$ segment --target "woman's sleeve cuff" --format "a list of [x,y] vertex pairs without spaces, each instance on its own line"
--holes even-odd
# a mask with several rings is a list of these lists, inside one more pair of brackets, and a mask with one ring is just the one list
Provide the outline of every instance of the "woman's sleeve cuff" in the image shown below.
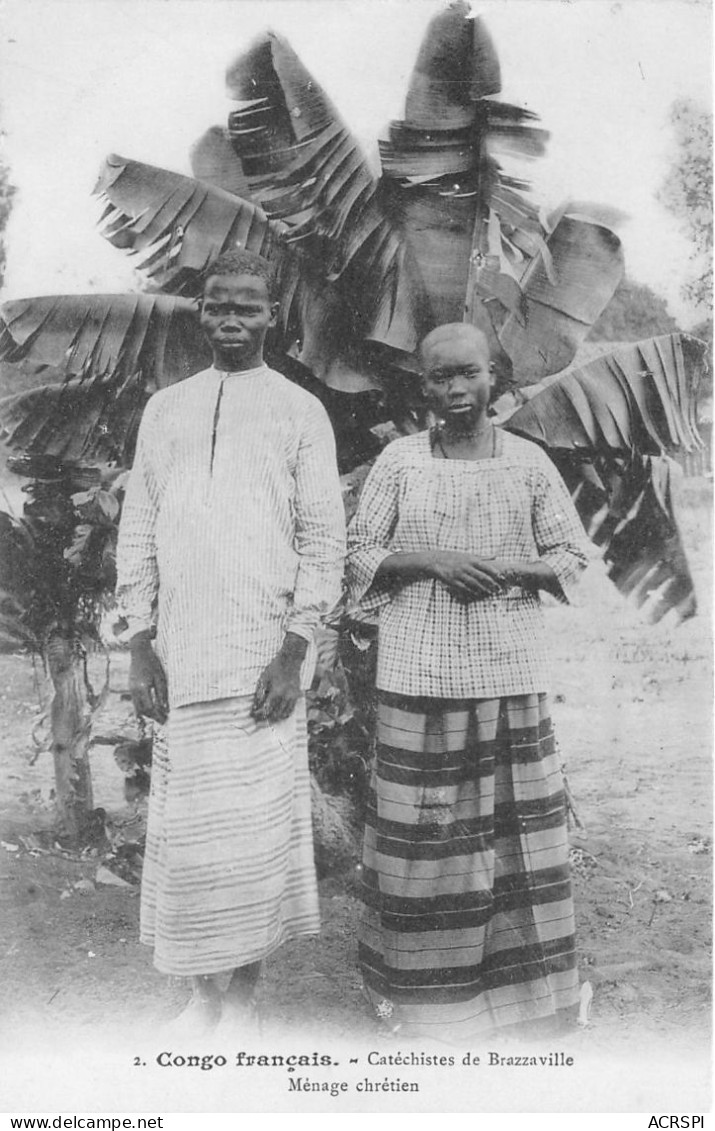
[[582,574],[588,563],[585,554],[568,552],[563,550],[555,550],[542,555],[541,560],[548,564],[553,571],[558,581],[561,592],[555,596],[564,603],[578,606],[584,603],[580,582]]
[[391,601],[390,585],[386,582],[375,582],[375,576],[379,567],[384,560],[392,555],[395,551],[382,547],[372,547],[359,550],[349,555],[348,564],[349,585],[348,590],[348,601],[350,605],[359,605],[361,610],[366,613],[376,612]]

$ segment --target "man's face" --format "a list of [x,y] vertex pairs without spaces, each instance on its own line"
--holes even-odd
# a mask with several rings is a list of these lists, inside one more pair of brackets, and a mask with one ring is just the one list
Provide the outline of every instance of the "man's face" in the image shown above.
[[277,304],[271,304],[266,281],[260,277],[248,274],[211,276],[207,281],[200,309],[200,323],[214,354],[214,360],[220,367],[230,369],[245,369],[259,365],[262,360],[263,345],[267,331],[276,322]]
[[451,339],[445,338],[429,346],[423,357],[423,383],[426,396],[433,410],[444,419],[468,425],[477,421],[485,414],[489,402],[493,380],[487,347],[478,339],[456,336]]

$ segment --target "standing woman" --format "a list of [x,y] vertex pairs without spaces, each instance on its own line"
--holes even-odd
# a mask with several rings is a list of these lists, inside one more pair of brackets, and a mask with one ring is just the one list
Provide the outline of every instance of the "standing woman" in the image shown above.
[[486,338],[472,326],[457,324],[438,327],[422,342],[421,355],[425,393],[439,422],[434,429],[394,441],[379,457],[366,482],[349,534],[348,567],[352,596],[367,611],[379,611],[377,747],[364,844],[359,955],[367,991],[379,1015],[403,1035],[427,1035],[458,1041],[502,1027],[554,1017],[578,1004],[578,987],[564,792],[546,694],[546,648],[539,590],[566,600],[586,560],[584,532],[564,484],[547,456],[535,444],[496,429],[486,415],[493,382]]

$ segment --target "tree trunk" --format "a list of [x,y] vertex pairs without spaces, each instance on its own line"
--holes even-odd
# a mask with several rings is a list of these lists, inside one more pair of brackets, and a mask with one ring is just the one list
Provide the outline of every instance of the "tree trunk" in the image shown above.
[[88,751],[90,735],[91,715],[85,689],[81,665],[72,642],[58,630],[49,637],[45,654],[54,692],[51,708],[51,729],[56,788],[56,801],[60,818],[73,845],[78,846],[89,815],[93,808],[92,787]]
[[355,827],[355,807],[349,798],[332,796],[324,793],[313,775],[311,775],[311,801],[316,869],[319,879],[344,874],[353,871],[360,858],[360,840]]

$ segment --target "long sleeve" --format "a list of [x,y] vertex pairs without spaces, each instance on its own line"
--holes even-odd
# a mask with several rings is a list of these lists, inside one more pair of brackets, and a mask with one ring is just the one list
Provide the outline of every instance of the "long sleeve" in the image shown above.
[[151,400],[145,410],[140,426],[134,463],[128,481],[119,529],[117,552],[117,585],[116,594],[118,606],[128,625],[127,635],[131,637],[137,632],[151,627],[154,620],[159,581],[156,555],[155,532],[158,503],[158,491],[152,456],[156,451],[155,428],[156,404]]
[[536,479],[532,515],[533,532],[540,559],[551,567],[559,582],[564,600],[570,602],[574,600],[578,578],[588,563],[587,539],[582,525],[567,489],[558,471],[547,456],[543,453]]
[[398,476],[394,453],[388,447],[379,457],[365,481],[356,512],[348,530],[348,554],[347,563],[348,597],[351,604],[359,604],[362,612],[368,614],[376,612],[391,600],[390,585],[375,582],[375,574],[382,561],[391,554],[390,544],[398,518]]
[[317,400],[308,412],[298,451],[295,473],[296,488],[294,501],[295,533],[294,544],[299,560],[292,605],[286,621],[286,630],[302,636],[310,642],[321,619],[333,609],[340,599],[345,549],[345,518],[337,466],[333,431],[326,413]]

